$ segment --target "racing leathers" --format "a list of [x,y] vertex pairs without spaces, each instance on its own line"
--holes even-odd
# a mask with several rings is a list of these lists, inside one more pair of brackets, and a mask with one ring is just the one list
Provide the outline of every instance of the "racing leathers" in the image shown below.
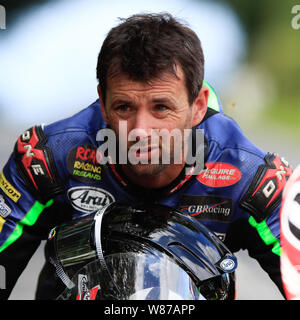
[[[241,249],[247,249],[251,257],[255,258],[283,293],[280,271],[279,213],[282,190],[292,170],[288,163],[276,154],[265,153],[250,142],[244,135],[236,122],[224,114],[218,98],[213,89],[209,86],[210,90],[207,113],[201,123],[193,129],[201,129],[204,134],[205,156],[203,168],[197,175],[192,174],[193,166],[186,166],[179,176],[167,187],[151,190],[132,184],[124,175],[118,164],[100,165],[98,149],[101,143],[96,134],[107,126],[102,117],[98,100],[72,117],[44,126],[35,126],[22,133],[16,142],[14,150],[0,175],[0,265],[5,273],[5,282],[0,289],[0,297],[8,298],[18,278],[42,240],[47,238],[50,230],[55,226],[71,219],[88,215],[113,201],[124,201],[130,203],[152,202],[174,207],[195,217],[217,234],[233,253]],[[41,279],[51,287],[51,277],[48,269],[42,271]],[[42,283],[37,291],[37,298],[47,298]]]

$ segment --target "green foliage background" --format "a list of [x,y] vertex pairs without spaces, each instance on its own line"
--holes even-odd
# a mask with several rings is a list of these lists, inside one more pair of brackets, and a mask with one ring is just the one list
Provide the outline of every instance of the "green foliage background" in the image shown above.
[[296,5],[300,5],[300,1],[292,0],[264,0],[260,1],[246,0],[225,0],[227,1],[216,0],[216,2],[229,4],[237,14],[246,32],[248,39],[248,51],[247,62],[265,70],[270,74],[276,90],[276,98],[265,107],[261,115],[262,123],[271,122],[284,128],[288,133],[295,134],[299,136],[300,128],[300,29],[296,30],[292,28],[291,22],[295,14],[292,14],[292,8]]
[[[240,20],[241,26],[246,31],[247,41],[247,64],[256,68],[265,70],[271,78],[275,93],[275,98],[269,102],[260,112],[260,115],[258,120],[262,125],[266,123],[270,125],[274,124],[281,127],[289,134],[300,136],[299,123],[300,125],[300,30],[293,30],[291,23],[294,16],[291,11],[295,5],[300,5],[300,0],[207,0],[230,6]],[[16,17],[24,11],[34,5],[39,5],[51,1],[59,1],[57,0],[5,0],[0,2],[10,13],[7,24],[12,25]],[[225,109],[230,115],[230,109]]]

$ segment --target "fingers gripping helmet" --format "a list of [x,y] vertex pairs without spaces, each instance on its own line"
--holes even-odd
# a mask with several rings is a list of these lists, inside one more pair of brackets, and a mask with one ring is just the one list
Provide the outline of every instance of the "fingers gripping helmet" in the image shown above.
[[47,245],[48,258],[56,268],[57,275],[64,283],[66,288],[58,299],[111,299],[126,300],[133,299],[146,300],[215,299],[219,300],[234,299],[235,291],[234,271],[237,265],[236,259],[218,237],[193,217],[172,208],[160,205],[131,205],[115,202],[100,210],[94,215],[76,220],[53,229],[49,237]]

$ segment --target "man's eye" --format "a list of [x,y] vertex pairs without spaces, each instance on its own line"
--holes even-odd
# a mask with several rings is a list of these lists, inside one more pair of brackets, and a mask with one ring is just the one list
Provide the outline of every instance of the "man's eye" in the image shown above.
[[119,105],[121,106],[117,106],[116,109],[118,112],[128,112],[130,109],[131,108],[127,105]]
[[169,109],[166,105],[164,105],[158,104],[160,105],[155,105],[155,110],[160,112],[165,111]]

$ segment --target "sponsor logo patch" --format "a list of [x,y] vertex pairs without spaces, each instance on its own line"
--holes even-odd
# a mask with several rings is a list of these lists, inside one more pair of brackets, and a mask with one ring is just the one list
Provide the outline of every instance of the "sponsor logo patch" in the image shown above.
[[16,203],[19,199],[21,196],[21,195],[6,179],[2,171],[0,174],[0,187],[8,197]]
[[231,221],[232,213],[233,203],[232,199],[223,197],[213,196],[203,196],[183,195],[180,200],[179,205],[179,210],[194,216],[198,219],[202,219],[220,221],[227,222]]
[[71,150],[68,155],[67,160],[67,165],[69,173],[75,178],[73,179],[83,182],[89,182],[93,183],[101,180],[102,168],[99,162],[102,156],[95,146],[91,145],[81,145],[83,146],[78,146]]
[[216,188],[221,187],[225,187],[230,186],[236,183],[241,179],[242,175],[239,169],[229,164],[220,162],[213,163],[206,163],[204,168],[197,177],[197,180],[201,183],[208,186]]
[[11,212],[11,209],[5,204],[5,200],[4,200],[3,196],[0,195],[0,216],[2,216],[4,218],[8,216]]
[[90,213],[94,211],[98,210],[110,203],[115,201],[114,197],[108,192],[106,190],[99,188],[84,186],[82,187],[76,187],[69,189],[68,194],[69,199],[72,205],[75,209],[86,213]]

